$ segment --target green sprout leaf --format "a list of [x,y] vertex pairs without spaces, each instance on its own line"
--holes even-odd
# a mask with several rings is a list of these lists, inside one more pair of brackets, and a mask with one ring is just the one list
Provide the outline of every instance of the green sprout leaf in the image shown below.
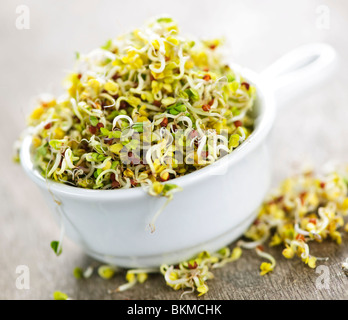
[[80,267],[76,267],[73,271],[73,274],[76,279],[81,279],[85,276],[83,276],[83,271]]
[[90,116],[90,121],[93,126],[97,126],[97,125],[99,122],[98,118],[97,118],[94,116]]
[[157,19],[157,22],[161,23],[162,22],[169,23],[174,21],[170,18],[166,17],[162,17],[162,18]]
[[139,123],[134,123],[133,127],[132,127],[136,132],[141,133],[143,132],[143,123],[141,122],[137,122]]
[[55,300],[67,300],[69,299],[68,295],[64,293],[59,291],[55,291],[53,294],[54,301]]
[[111,47],[112,43],[112,39],[110,39],[102,46],[100,47],[105,50],[109,50]]
[[56,150],[59,150],[63,144],[63,142],[62,141],[53,139],[54,140],[50,140],[49,145]]
[[116,270],[114,267],[107,265],[103,265],[98,268],[98,273],[100,277],[106,280],[107,280],[111,279],[114,275]]
[[59,241],[52,241],[51,243],[51,247],[57,256],[59,256],[62,252],[62,248],[60,247],[59,253],[58,250],[60,245]]

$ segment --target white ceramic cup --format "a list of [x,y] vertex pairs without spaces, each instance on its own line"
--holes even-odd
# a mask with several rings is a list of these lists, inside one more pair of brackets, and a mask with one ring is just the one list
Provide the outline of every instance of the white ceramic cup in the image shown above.
[[255,218],[258,208],[269,189],[271,176],[271,165],[268,150],[268,136],[275,118],[275,109],[274,90],[290,88],[292,84],[320,77],[325,74],[335,59],[335,51],[326,44],[310,44],[294,50],[275,63],[260,75],[249,70],[234,66],[246,79],[256,87],[257,97],[255,108],[256,122],[255,130],[246,141],[229,155],[202,169],[171,181],[183,188],[182,192],[176,193],[173,200],[166,208],[156,222],[156,230],[152,234],[148,226],[154,215],[166,199],[149,196],[142,188],[119,190],[87,190],[45,180],[35,169],[31,159],[31,137],[27,135],[22,144],[20,158],[24,170],[40,189],[60,225],[71,239],[80,245],[87,254],[103,262],[127,268],[156,267],[164,263],[174,264],[187,259],[204,250],[212,252],[225,246],[240,236]]

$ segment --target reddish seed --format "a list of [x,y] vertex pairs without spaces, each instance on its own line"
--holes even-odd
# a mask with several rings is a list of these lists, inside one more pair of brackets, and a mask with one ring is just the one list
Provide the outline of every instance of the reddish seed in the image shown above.
[[62,152],[61,157],[60,164],[59,162],[59,167],[61,167],[64,159],[65,158],[65,154],[66,153]]
[[258,219],[256,219],[253,224],[257,226],[258,225],[260,224],[260,220]]
[[80,74],[77,75],[78,79],[81,79],[82,75]]
[[112,78],[114,80],[116,80],[121,77],[120,75],[116,73]]
[[114,182],[116,178],[115,174],[113,173],[111,173],[110,178],[111,181]]
[[275,199],[275,202],[279,203],[279,202],[283,201],[284,197],[285,196],[279,196],[279,197]]
[[209,70],[209,68],[208,67],[205,67],[204,66],[203,71],[208,72]]
[[188,264],[188,268],[191,270],[196,269],[198,266],[197,262],[195,260],[193,265],[192,266],[189,262]]
[[49,123],[45,125],[44,129],[48,130],[49,129],[52,127],[52,123]]
[[305,192],[303,192],[299,195],[302,205],[304,204],[304,197],[305,197],[307,193]]
[[297,240],[305,241],[304,235],[300,234],[297,234],[296,239]]
[[83,149],[87,151],[89,150],[89,146],[87,141],[81,141],[79,145],[79,148]]
[[189,135],[191,139],[192,139],[198,136],[198,132],[196,130],[192,130]]
[[166,127],[168,124],[168,118],[164,118],[162,122],[160,124],[161,127]]
[[210,106],[212,106],[214,104],[214,100],[212,100],[207,104]]
[[73,118],[76,123],[80,123],[81,122],[79,118],[77,116],[73,116]]
[[104,128],[104,124],[102,123],[98,123],[97,126],[98,129],[103,128]]
[[104,138],[104,143],[111,145],[112,145],[113,141],[113,138]]
[[137,186],[137,182],[133,179],[130,180],[132,186],[135,186],[133,187]]
[[211,50],[214,50],[217,46],[214,44],[213,44],[209,46]]
[[234,124],[237,128],[241,126],[242,126],[242,121],[238,120],[234,122]]
[[112,188],[114,188],[115,189],[120,187],[120,183],[117,181],[113,181],[112,184]]
[[203,80],[207,81],[211,80],[211,76],[209,74],[205,74],[207,75],[204,75]]
[[157,107],[160,107],[161,105],[161,101],[156,100],[152,103]]
[[250,86],[250,84],[246,82],[242,82],[241,85],[244,86],[245,86],[246,90],[249,90]]
[[165,56],[165,60],[167,63],[170,59],[170,57]]
[[311,218],[310,217],[309,222],[313,224],[317,224],[317,219],[315,218]]
[[208,112],[211,108],[211,106],[207,105],[203,105],[202,107],[203,111]]
[[177,131],[177,127],[174,123],[172,126],[172,131],[175,133]]
[[262,245],[257,245],[259,246],[255,247],[261,251],[264,251],[264,247]]
[[201,154],[202,157],[206,159],[208,157],[209,153],[208,151],[202,151]]
[[92,134],[96,134],[97,130],[97,128],[93,126],[89,126],[89,130]]
[[120,102],[120,106],[119,109],[122,110],[127,109],[128,105],[129,106],[127,102],[123,100]]
[[321,188],[325,188],[325,184],[326,186],[325,182],[321,182],[320,185]]

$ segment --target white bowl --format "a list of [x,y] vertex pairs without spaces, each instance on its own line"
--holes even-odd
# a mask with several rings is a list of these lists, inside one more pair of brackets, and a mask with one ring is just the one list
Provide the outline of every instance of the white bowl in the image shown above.
[[230,154],[219,160],[215,164],[171,181],[183,188],[182,192],[176,193],[173,200],[166,208],[156,222],[156,232],[151,233],[148,226],[153,216],[166,199],[150,197],[142,188],[119,190],[87,190],[45,180],[36,170],[31,159],[31,137],[27,136],[23,141],[20,157],[24,170],[38,186],[59,223],[63,226],[68,237],[80,245],[87,254],[103,262],[129,268],[148,267],[156,267],[164,263],[174,264],[187,259],[204,250],[215,251],[230,243],[242,234],[255,218],[257,210],[270,186],[271,166],[267,145],[269,133],[275,117],[275,104],[272,90],[268,87],[271,77],[281,79],[284,75],[284,71],[310,55],[315,56],[314,61],[309,61],[299,69],[321,71],[334,59],[334,51],[326,45],[320,44],[313,52],[313,45],[299,55],[302,49],[298,49],[288,55],[299,57],[290,63],[282,64],[277,73],[268,71],[261,77],[246,69],[237,68],[246,79],[256,86],[257,98],[255,108],[257,120],[255,130],[243,144]]

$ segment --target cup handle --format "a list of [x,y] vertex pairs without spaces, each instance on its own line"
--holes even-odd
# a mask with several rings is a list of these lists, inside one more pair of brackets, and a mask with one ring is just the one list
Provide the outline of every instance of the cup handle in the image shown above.
[[274,91],[291,94],[314,85],[325,78],[333,67],[336,57],[336,52],[333,47],[325,43],[311,43],[299,47],[286,54],[261,73],[262,80],[268,83]]

